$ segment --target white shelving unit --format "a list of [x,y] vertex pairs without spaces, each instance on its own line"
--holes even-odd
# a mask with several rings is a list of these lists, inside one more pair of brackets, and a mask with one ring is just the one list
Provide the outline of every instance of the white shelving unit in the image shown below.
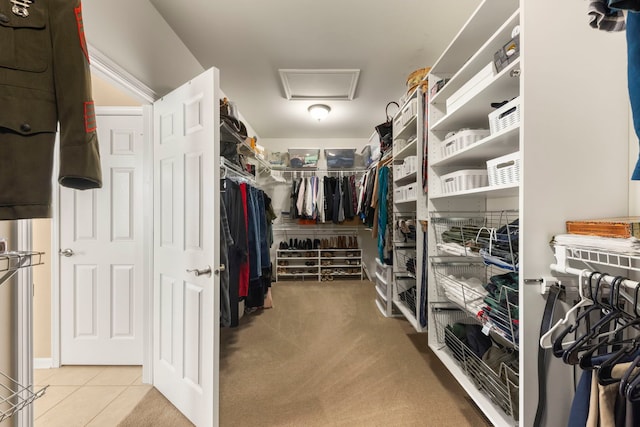
[[[389,166],[393,168],[393,265],[392,290],[390,294],[393,304],[392,308],[386,307],[385,314],[390,316],[398,312],[406,318],[419,333],[427,330],[422,308],[426,306],[426,296],[421,288],[420,277],[418,273],[418,265],[421,261],[422,235],[417,218],[417,207],[420,202],[424,203],[425,197],[422,188],[422,157],[420,149],[424,135],[424,93],[421,85],[412,92],[393,120],[393,163]],[[410,238],[401,233],[397,225],[400,220],[411,223],[414,231]]]
[[[424,206],[417,202],[418,219],[454,218],[452,212],[465,212],[467,216],[484,216],[488,212],[514,211],[519,217],[518,341],[513,346],[519,353],[518,385],[508,380],[489,392],[486,383],[470,372],[445,342],[445,326],[467,317],[468,305],[438,291],[436,270],[442,264],[432,223],[429,228],[429,346],[495,426],[533,426],[538,400],[537,370],[538,336],[544,303],[539,286],[527,284],[552,274],[549,267],[554,261],[549,242],[554,233],[564,232],[566,220],[623,216],[629,211],[628,174],[628,94],[626,90],[625,37],[592,30],[585,22],[585,6],[574,2],[507,0],[484,0],[432,67],[429,77],[428,130],[428,156],[429,196]],[[452,192],[443,192],[440,176],[454,172],[486,168],[486,161],[519,152],[519,181],[495,186],[483,186]],[[493,111],[491,104],[509,100],[520,96],[520,122],[485,137],[453,153],[443,155],[440,146],[449,133],[464,129],[489,129],[488,114]],[[566,425],[573,395],[573,371],[554,360],[549,369],[546,409],[547,425]],[[494,53],[508,43],[515,26],[519,26],[519,57],[467,95],[466,100],[453,111],[447,110],[447,100],[494,60]],[[587,74],[573,71],[595,69],[602,75],[613,75],[622,80],[605,89],[597,86]],[[545,16],[550,9],[568,19],[561,25],[550,24]],[[571,54],[565,54],[554,46],[571,45]],[[457,257],[456,262],[478,262],[478,258]],[[448,82],[435,94],[435,87],[440,80]]]
[[314,249],[310,250],[294,249],[278,249],[276,253],[276,272],[275,277],[276,281],[288,279],[299,280],[328,281],[335,280],[362,280],[363,276],[362,253],[361,249],[355,248],[345,249]]
[[381,263],[377,257],[376,259],[375,281],[376,287],[376,300],[375,298],[376,305],[383,316],[388,317],[395,317],[398,313],[396,309],[394,309],[392,289],[393,281],[393,266]]

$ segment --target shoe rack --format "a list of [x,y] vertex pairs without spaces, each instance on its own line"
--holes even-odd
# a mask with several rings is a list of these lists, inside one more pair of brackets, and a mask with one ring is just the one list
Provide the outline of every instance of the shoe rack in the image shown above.
[[363,280],[362,253],[356,236],[339,235],[320,239],[303,238],[291,239],[287,241],[281,241],[276,252],[276,266],[275,281],[288,280],[330,281],[339,280]]

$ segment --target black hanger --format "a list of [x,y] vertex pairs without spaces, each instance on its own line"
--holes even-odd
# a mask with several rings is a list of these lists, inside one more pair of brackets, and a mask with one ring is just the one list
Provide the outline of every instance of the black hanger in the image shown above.
[[[609,297],[609,301],[600,300],[598,303],[604,310],[606,314],[600,319],[584,334],[576,339],[577,340],[565,350],[562,356],[564,362],[571,365],[575,365],[579,363],[581,355],[586,351],[590,350],[594,339],[601,337],[604,329],[609,328],[612,322],[617,322],[622,315],[623,311],[618,309],[617,304],[619,283],[623,280],[621,276],[617,276],[613,281],[610,288]],[[601,282],[605,275],[601,275],[596,284],[596,300]],[[604,332],[609,336],[613,332]]]
[[[598,293],[600,280],[604,277],[605,273],[595,272],[590,273],[588,280],[589,286],[589,298],[593,301],[593,305],[589,306],[581,313],[577,316],[573,324],[567,326],[562,330],[558,334],[554,339],[552,345],[552,354],[558,358],[562,358],[565,352],[565,345],[564,340],[566,336],[577,331],[584,319],[585,324],[589,321],[589,317],[592,312],[603,308],[596,297]],[[600,275],[596,284],[595,294],[593,288],[593,279],[596,275]]]
[[[632,402],[636,402],[640,401],[640,354],[638,354],[625,372],[620,382],[619,389],[619,394]],[[634,304],[633,311],[637,318],[640,318],[640,313],[638,310],[640,283],[637,283],[634,298]]]
[[[606,337],[600,340],[588,350],[580,355],[579,362],[581,369],[593,369],[597,367],[593,359],[594,354],[599,351],[614,344],[623,344],[620,342],[616,343],[617,334],[610,332],[606,332]],[[617,276],[612,280],[610,296],[612,303],[610,307],[619,310],[623,309],[619,304],[619,285],[623,279],[621,276]],[[602,354],[597,357],[598,360],[609,360],[604,358]],[[590,334],[592,330],[590,327],[587,331],[586,335]],[[613,356],[618,352],[616,351],[609,355]],[[615,295],[611,295],[612,291]]]
[[626,313],[620,302],[620,287],[624,279],[618,279],[617,288],[618,300],[616,304],[617,309],[622,312],[622,317],[627,321],[621,324],[621,326],[610,332],[608,337],[597,345],[591,350],[580,357],[580,366],[584,369],[593,369],[594,365],[591,356],[598,350],[605,347],[612,346],[611,348],[620,347],[608,355],[600,356],[599,359],[606,358],[599,366],[597,374],[599,383],[603,385],[614,384],[622,379],[611,376],[615,365],[619,363],[628,362],[637,355],[640,348],[640,337],[635,336],[627,339],[622,338],[622,334],[624,330],[632,327],[637,329],[640,324],[640,314],[637,309],[640,286],[636,286],[634,298],[634,307],[633,314]]

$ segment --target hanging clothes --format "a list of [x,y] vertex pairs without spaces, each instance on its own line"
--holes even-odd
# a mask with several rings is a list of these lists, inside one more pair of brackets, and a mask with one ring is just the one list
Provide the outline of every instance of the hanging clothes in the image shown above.
[[358,215],[358,194],[356,186],[356,177],[355,175],[351,175],[350,177],[349,175],[349,180],[351,199],[351,206],[352,218]]
[[317,188],[318,188],[316,208],[316,217],[320,223],[325,223],[325,206],[326,206],[324,194],[324,182],[327,177],[320,177],[318,183]]
[[59,164],[58,183],[63,186],[81,190],[102,188],[102,175],[94,104],[91,91],[91,73],[82,17],[81,0],[15,1],[2,1],[0,8],[0,43],[1,47],[0,74],[0,96],[2,113],[0,119],[0,220],[11,220],[49,217],[51,212],[52,174],[57,125],[59,124]]
[[343,194],[344,190],[343,181],[339,179],[337,180],[337,184],[336,186],[338,190],[338,216],[337,223],[342,223],[345,219],[345,206]]
[[300,178],[300,185],[298,191],[296,204],[297,212],[297,217],[300,217],[304,215],[304,203],[306,188],[306,181],[304,178]]
[[385,264],[385,242],[388,219],[388,207],[386,202],[388,187],[388,183],[389,167],[383,166],[380,170],[378,178],[379,183],[378,190],[378,199],[380,202],[380,206],[378,218],[378,232],[377,236],[379,260]]
[[227,268],[229,272],[229,293],[230,315],[230,326],[237,326],[239,318],[238,307],[241,294],[241,288],[245,297],[248,287],[249,272],[248,255],[248,246],[247,225],[245,213],[246,199],[246,192],[242,189],[241,185],[231,180],[226,179],[223,184],[225,200],[226,215],[228,220],[230,233],[232,237],[233,243],[228,249],[228,261]]
[[220,272],[220,323],[222,327],[227,327],[231,326],[230,286],[229,248],[234,247],[234,242],[231,233],[228,221],[227,210],[225,203],[225,199],[221,192],[220,201],[220,263],[226,267]]

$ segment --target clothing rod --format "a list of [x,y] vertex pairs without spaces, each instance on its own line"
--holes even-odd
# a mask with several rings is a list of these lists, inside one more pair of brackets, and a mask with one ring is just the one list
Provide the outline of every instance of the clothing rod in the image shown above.
[[[591,272],[588,270],[570,267],[563,267],[557,264],[551,264],[550,268],[554,271],[561,273],[569,274],[578,276],[581,280],[584,276],[584,272]],[[624,278],[621,282],[626,288],[635,290],[640,284],[640,282]],[[601,280],[607,284],[611,284],[616,277],[608,274],[604,274],[604,276]]]
[[369,169],[353,169],[335,170],[325,169],[303,170],[277,170],[271,169],[272,174],[287,175],[305,176],[328,175],[337,175],[346,176],[357,175],[366,173]]

